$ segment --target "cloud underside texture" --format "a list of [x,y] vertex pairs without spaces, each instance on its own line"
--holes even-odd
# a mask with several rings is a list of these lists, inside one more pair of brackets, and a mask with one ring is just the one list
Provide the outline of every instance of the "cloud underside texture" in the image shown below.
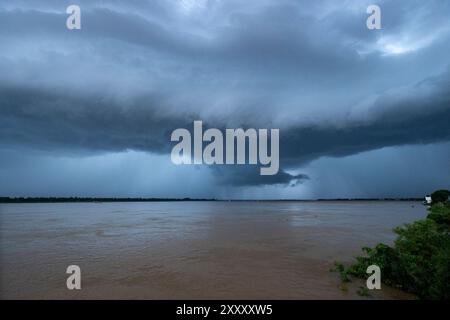
[[135,150],[166,154],[171,151],[170,133],[177,128],[192,128],[193,120],[203,120],[205,128],[280,128],[280,173],[273,177],[259,177],[259,166],[236,167],[224,166],[211,168],[221,183],[234,185],[297,184],[309,178],[303,174],[287,173],[323,156],[345,156],[389,146],[450,141],[450,92],[448,3],[440,1],[397,3],[393,1],[382,2],[383,30],[371,32],[365,28],[365,3],[348,1],[347,6],[338,6],[330,1],[323,1],[320,6],[301,1],[277,1],[201,1],[196,5],[189,1],[148,1],[80,2],[82,10],[82,30],[70,32],[65,29],[65,8],[53,1],[22,2],[0,5],[0,109],[0,134],[2,146],[8,148],[25,147],[64,154],[77,155]]

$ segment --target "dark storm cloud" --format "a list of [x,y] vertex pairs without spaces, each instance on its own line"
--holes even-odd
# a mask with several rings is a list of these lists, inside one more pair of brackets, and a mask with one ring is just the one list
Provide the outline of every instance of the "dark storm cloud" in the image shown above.
[[66,93],[58,93],[26,88],[0,88],[0,104],[4,113],[0,120],[0,133],[3,143],[11,145],[18,143],[41,149],[73,149],[79,152],[114,151],[123,151],[129,149],[163,152],[170,151],[170,135],[173,128],[184,127],[191,125],[193,120],[189,120],[187,116],[179,118],[157,113],[152,107],[156,105],[161,106],[165,103],[161,98],[149,96],[139,98],[127,105],[118,103],[113,99],[96,95],[88,96]]
[[228,185],[239,186],[246,186],[269,185],[273,184],[276,185],[288,185],[293,187],[304,182],[310,178],[304,174],[290,174],[282,170],[277,175],[267,176],[261,176],[259,173],[259,167],[255,166],[238,166],[234,167],[220,166],[212,167],[213,173],[218,179],[220,183]]
[[383,31],[368,31],[365,25],[367,1],[348,1],[345,6],[336,1],[217,1],[174,0],[170,1],[78,1],[82,9],[82,30],[70,32],[65,28],[65,8],[70,2],[48,1],[20,1],[0,4],[0,134],[2,146],[22,146],[67,154],[138,150],[167,154],[171,150],[170,133],[177,128],[191,128],[193,120],[203,120],[206,127],[229,128],[280,128],[281,171],[277,176],[261,178],[253,168],[218,167],[211,170],[221,183],[233,185],[296,184],[306,180],[306,175],[291,175],[285,170],[295,168],[322,156],[344,156],[388,146],[430,143],[450,140],[450,77],[448,53],[450,49],[449,3],[445,1],[382,1]]
[[362,113],[358,111],[358,107],[349,114],[345,124],[330,126],[309,126],[297,128],[292,128],[284,132],[282,156],[284,164],[293,166],[323,156],[343,156],[388,146],[411,144],[424,144],[450,140],[450,78],[450,69],[442,75],[425,80],[413,86],[380,95]]
[[[100,151],[121,151],[129,149],[166,153],[170,152],[170,133],[175,128],[187,128],[191,130],[193,121],[201,118],[197,114],[169,115],[157,113],[153,106],[163,106],[165,102],[162,97],[140,97],[125,105],[101,96],[84,96],[43,92],[36,89],[1,88],[0,93],[0,103],[5,112],[0,121],[0,134],[5,145],[18,143],[45,149],[59,148],[63,149],[95,152]],[[322,156],[343,156],[387,146],[431,143],[450,140],[450,129],[448,125],[450,121],[450,71],[440,76],[432,78],[397,92],[383,94],[374,100],[369,107],[372,112],[365,110],[361,113],[357,105],[349,114],[344,122],[330,125],[314,124],[310,126],[294,127],[282,131],[280,143],[282,166],[295,167]],[[278,175],[269,177],[260,176],[254,169],[237,169],[225,167],[214,170],[221,182],[237,185],[276,184],[288,184],[303,180],[308,177],[301,175],[295,176],[282,171]],[[255,123],[245,121],[244,128],[254,127]]]

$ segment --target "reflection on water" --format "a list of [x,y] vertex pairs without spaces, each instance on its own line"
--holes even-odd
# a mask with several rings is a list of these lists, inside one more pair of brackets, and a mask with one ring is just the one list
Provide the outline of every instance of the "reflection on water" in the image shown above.
[[[375,244],[379,242],[392,243],[394,238],[393,227],[425,217],[426,209],[419,202],[156,202],[152,203],[72,203],[50,204],[0,204],[0,298],[85,298],[172,299],[176,298],[205,299],[257,299],[360,298],[352,289],[345,293],[338,289],[338,275],[328,272],[335,260],[349,261],[359,253],[362,246]],[[73,264],[80,265],[82,272],[82,291],[70,291],[66,289],[66,267]],[[375,294],[375,298],[403,298],[407,296],[395,290],[385,288]]]

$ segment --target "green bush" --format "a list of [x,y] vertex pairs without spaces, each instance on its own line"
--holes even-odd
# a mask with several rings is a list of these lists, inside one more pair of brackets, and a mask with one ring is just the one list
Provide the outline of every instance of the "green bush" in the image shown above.
[[438,203],[432,206],[428,215],[427,218],[432,220],[436,222],[439,225],[445,228],[449,229],[450,227],[450,201],[446,201],[445,203]]
[[450,299],[450,236],[447,229],[443,229],[434,221],[430,219],[417,221],[412,224],[394,229],[399,236],[395,242],[395,250],[402,270],[402,274],[395,274],[392,281],[399,285],[407,291],[417,294],[419,298],[430,299]]
[[432,203],[446,202],[450,196],[450,191],[448,190],[439,190],[434,192],[433,192],[431,196],[432,200]]
[[450,211],[450,206],[448,201],[444,204],[440,203],[433,205],[427,218],[399,227],[394,230],[398,236],[393,247],[383,244],[379,244],[373,248],[363,248],[364,255],[356,258],[356,263],[346,268],[342,264],[336,263],[336,271],[340,272],[342,278],[348,280],[349,275],[365,278],[369,275],[366,274],[367,267],[374,264],[379,266],[381,270],[383,283],[417,295],[420,299],[450,299],[450,225],[449,221]]

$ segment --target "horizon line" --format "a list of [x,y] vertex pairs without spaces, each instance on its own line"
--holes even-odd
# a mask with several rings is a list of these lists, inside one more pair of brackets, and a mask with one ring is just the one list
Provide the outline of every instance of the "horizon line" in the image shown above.
[[284,202],[295,201],[299,202],[318,201],[422,201],[424,197],[384,197],[374,198],[370,197],[366,198],[361,197],[357,198],[348,197],[334,198],[299,199],[291,198],[267,199],[237,199],[229,198],[231,199],[211,198],[192,198],[188,197],[180,198],[146,197],[81,197],[77,196],[63,197],[50,196],[44,197],[12,197],[8,196],[4,197],[0,197],[0,203],[49,203],[58,202],[62,203],[77,202],[181,202],[185,201],[200,202],[214,201],[221,202],[241,201],[254,202],[273,202],[277,201]]

